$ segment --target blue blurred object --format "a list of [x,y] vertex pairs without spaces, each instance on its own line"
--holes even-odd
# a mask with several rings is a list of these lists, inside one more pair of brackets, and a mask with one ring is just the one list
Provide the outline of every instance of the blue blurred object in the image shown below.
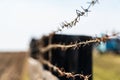
[[106,42],[106,45],[107,51],[111,51],[119,53],[120,51],[120,40],[116,38],[115,39],[111,39]]
[[120,39],[118,38],[113,38],[108,40],[107,39],[106,43],[101,42],[97,47],[97,50],[101,53],[103,53],[111,51],[116,53],[120,53]]
[[101,53],[107,52],[106,51],[106,43],[101,42],[97,47],[97,50]]

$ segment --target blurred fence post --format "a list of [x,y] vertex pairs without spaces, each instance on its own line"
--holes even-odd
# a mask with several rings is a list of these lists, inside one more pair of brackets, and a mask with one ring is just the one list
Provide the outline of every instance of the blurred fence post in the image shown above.
[[[91,42],[90,44],[82,45],[79,47],[75,49],[74,48],[70,48],[66,50],[60,48],[52,49],[51,52],[52,53],[51,62],[52,64],[58,66],[60,68],[64,68],[66,72],[71,72],[85,75],[89,75],[92,74],[92,48],[93,44]],[[93,38],[89,36],[70,35],[64,35],[56,34],[52,36],[51,44],[70,44],[71,42],[75,43],[76,41],[78,42],[87,41],[85,40],[90,40]],[[49,38],[47,37],[43,39],[44,44],[47,46],[49,43]],[[47,54],[44,54],[44,55],[46,59],[49,59],[49,52],[49,51],[45,53]],[[61,77],[57,76],[61,79],[59,80],[69,80],[71,79],[67,79],[66,77]],[[81,79],[77,77],[76,76],[76,80],[84,80],[82,79]],[[32,56],[37,53],[31,53],[31,57]],[[91,76],[89,80],[92,80],[92,76]],[[35,49],[34,49],[34,50],[38,51]],[[32,52],[34,52],[33,50]]]

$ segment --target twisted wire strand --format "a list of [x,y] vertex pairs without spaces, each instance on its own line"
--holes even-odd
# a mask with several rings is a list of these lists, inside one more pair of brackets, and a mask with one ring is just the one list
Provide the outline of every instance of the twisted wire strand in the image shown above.
[[55,66],[48,61],[42,58],[40,58],[41,63],[48,66],[49,68],[53,69],[54,72],[57,72],[60,77],[64,77],[65,76],[67,78],[73,78],[73,80],[75,80],[75,77],[79,77],[85,79],[83,80],[87,80],[91,77],[91,73],[90,75],[76,74],[75,74],[71,72],[67,72],[63,71],[59,68],[56,66]]
[[61,27],[60,27],[55,31],[52,32],[55,33],[62,31],[64,28],[71,28],[76,25],[76,22],[77,24],[80,20],[80,17],[86,15],[84,14],[88,14],[88,12],[90,12],[89,8],[90,10],[91,6],[94,6],[97,2],[98,4],[98,0],[93,0],[90,2],[88,2],[89,4],[87,8],[86,9],[81,6],[81,7],[83,10],[84,11],[76,10],[77,17],[73,20],[70,22],[64,21],[66,22],[62,22]]
[[116,36],[120,33],[115,33],[111,35],[107,35],[107,34],[102,37],[89,40],[88,40],[81,42],[76,42],[73,44],[67,44],[69,45],[61,44],[49,44],[49,45],[45,47],[41,47],[39,48],[40,52],[44,54],[46,52],[52,49],[61,48],[63,50],[65,50],[69,48],[74,48],[75,49],[81,46],[82,45],[86,45],[92,43],[106,42],[108,40],[112,37]]

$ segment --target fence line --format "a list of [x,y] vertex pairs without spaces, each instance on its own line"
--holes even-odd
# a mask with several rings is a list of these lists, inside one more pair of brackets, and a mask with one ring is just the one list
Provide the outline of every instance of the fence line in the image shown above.
[[[45,47],[39,47],[40,52],[43,54],[48,51],[50,51],[49,53],[51,54],[51,51],[49,50],[53,49],[60,48],[63,50],[65,50],[69,48],[73,48],[75,49],[81,46],[82,45],[86,45],[90,43],[93,43],[106,42],[106,40],[110,39],[111,37],[119,35],[116,33],[111,35],[106,35],[102,37],[93,39],[91,40],[89,40],[81,42],[76,42],[72,44],[64,45],[66,44],[49,44]],[[81,7],[83,10],[84,11],[76,10],[76,12],[77,16],[70,22],[64,21],[66,22],[62,22],[61,27],[60,27],[55,31],[53,31],[53,32],[49,34],[49,37],[53,36],[54,34],[61,31],[65,28],[72,28],[73,26],[77,26],[76,25],[80,20],[81,16],[84,16],[89,14],[87,13],[91,11],[90,10],[91,6],[94,6],[97,2],[98,4],[98,0],[93,0],[90,2],[88,2],[89,4],[87,8],[85,8],[81,6]],[[40,62],[43,64],[48,66],[50,70],[51,70],[51,69],[59,74],[59,76],[63,77],[64,76],[67,78],[73,78],[73,80],[76,78],[74,77],[79,77],[85,80],[89,80],[90,76],[91,78],[91,73],[90,75],[76,74],[70,72],[66,72],[61,69],[57,67],[52,64],[51,63],[51,62],[44,59],[40,56]],[[48,42],[51,43],[51,41]]]
[[99,3],[99,1],[97,0],[93,0],[90,2],[88,2],[89,4],[87,8],[83,8],[81,5],[81,7],[83,10],[84,11],[76,10],[77,17],[73,20],[70,22],[64,21],[66,22],[62,22],[61,27],[60,27],[55,31],[52,32],[53,34],[57,32],[61,31],[65,28],[71,28],[76,25],[76,22],[77,24],[80,20],[81,15],[82,16],[86,16],[85,15],[89,13],[87,12],[90,12],[89,8],[90,10],[91,6],[93,6],[97,3]]
[[52,49],[61,48],[63,50],[65,50],[69,48],[73,48],[76,49],[76,48],[82,46],[80,45],[85,45],[91,43],[97,43],[102,42],[106,42],[106,40],[110,39],[110,38],[118,35],[120,33],[115,33],[111,35],[106,35],[100,38],[96,38],[94,39],[81,42],[76,42],[73,44],[67,44],[69,45],[61,44],[49,44],[48,46],[44,47],[40,47],[39,49],[41,53],[44,53]]
[[40,60],[42,64],[46,65],[50,68],[53,69],[54,72],[57,72],[60,77],[64,77],[65,76],[67,78],[73,78],[71,79],[75,80],[75,77],[79,77],[85,79],[83,80],[87,80],[91,77],[91,73],[90,75],[76,74],[69,72],[65,72],[65,71],[61,69],[56,66],[55,66],[48,61],[44,59],[41,57],[40,56]]

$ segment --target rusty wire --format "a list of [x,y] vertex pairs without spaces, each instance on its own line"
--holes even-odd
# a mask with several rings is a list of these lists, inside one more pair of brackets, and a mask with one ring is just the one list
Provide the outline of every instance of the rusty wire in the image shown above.
[[61,69],[56,66],[55,66],[48,61],[44,59],[41,57],[40,56],[40,60],[42,64],[46,65],[50,68],[54,70],[53,71],[58,73],[59,77],[60,77],[73,78],[71,79],[75,80],[75,77],[77,77],[81,78],[85,80],[87,80],[91,77],[91,73],[90,75],[76,74],[75,74],[71,72],[65,72],[65,71]]
[[71,22],[67,22],[67,21],[62,22],[61,27],[60,27],[55,31],[52,32],[54,33],[59,32],[63,30],[65,28],[71,28],[76,25],[76,22],[77,24],[80,20],[80,17],[85,15],[89,13],[87,12],[90,12],[89,8],[90,10],[91,6],[93,6],[100,1],[96,0],[93,0],[90,2],[88,2],[89,4],[87,8],[83,8],[81,5],[81,7],[83,10],[84,11],[76,10],[77,17],[73,20]]
[[[89,40],[81,42],[76,42],[72,44],[64,45],[66,44],[49,44],[49,45],[45,47],[41,47],[39,48],[40,52],[44,54],[46,52],[52,49],[61,48],[63,50],[65,50],[69,48],[73,48],[75,49],[79,47],[81,46],[79,45],[85,45],[90,43],[94,43],[99,42],[97,43],[102,42],[107,42],[105,41],[109,39],[113,36],[119,35],[116,33],[111,35],[106,35],[102,37],[93,39],[91,40]],[[81,7],[83,10],[84,11],[76,10],[77,17],[73,20],[70,22],[64,21],[66,22],[62,22],[61,27],[60,27],[55,31],[52,32],[49,36],[53,35],[58,32],[63,30],[65,28],[71,28],[76,25],[76,22],[77,24],[80,20],[80,17],[89,14],[87,13],[91,11],[90,10],[91,6],[94,6],[97,2],[98,4],[98,0],[93,0],[90,2],[88,2],[89,4],[87,8],[85,8],[81,6]],[[64,76],[67,78],[71,78],[75,79],[76,76],[81,78],[85,80],[89,80],[90,76],[91,78],[91,73],[90,75],[76,74],[69,72],[62,71],[61,69],[55,66],[48,61],[42,58],[40,58],[40,60],[42,63],[43,64],[47,65],[48,67],[53,69],[53,70],[59,74],[59,76],[63,77]]]
[[[89,79],[91,76],[91,74],[87,75],[80,74],[76,74],[71,72],[65,72],[65,70],[61,69],[56,66],[52,64],[48,61],[44,59],[42,59],[44,58],[40,56],[40,58],[39,58],[41,63],[48,66],[50,68],[55,72],[57,72],[57,73],[60,77],[73,78],[71,79],[75,80],[76,77],[78,77],[84,80],[89,80]],[[43,50],[44,53],[50,49],[55,48],[67,48],[65,49],[72,47],[77,47],[82,44],[86,45],[87,44],[97,42],[105,42],[111,38],[117,36],[118,36],[119,33],[114,33],[111,35],[107,35],[107,34],[100,38],[96,38],[92,40],[90,40],[83,42],[79,42],[74,44],[68,45],[54,44],[49,44],[48,46],[52,45],[51,46],[51,47],[46,48],[42,48],[45,49],[45,51]]]
[[75,49],[81,46],[82,45],[86,45],[90,43],[97,43],[102,42],[106,42],[106,40],[110,39],[110,38],[118,35],[120,33],[115,33],[111,35],[107,35],[107,34],[99,38],[95,38],[95,39],[88,40],[81,42],[76,42],[72,44],[64,45],[66,44],[49,44],[48,46],[44,47],[40,47],[39,49],[41,53],[44,53],[52,49],[61,48],[61,50],[65,50],[69,48],[71,48]]

